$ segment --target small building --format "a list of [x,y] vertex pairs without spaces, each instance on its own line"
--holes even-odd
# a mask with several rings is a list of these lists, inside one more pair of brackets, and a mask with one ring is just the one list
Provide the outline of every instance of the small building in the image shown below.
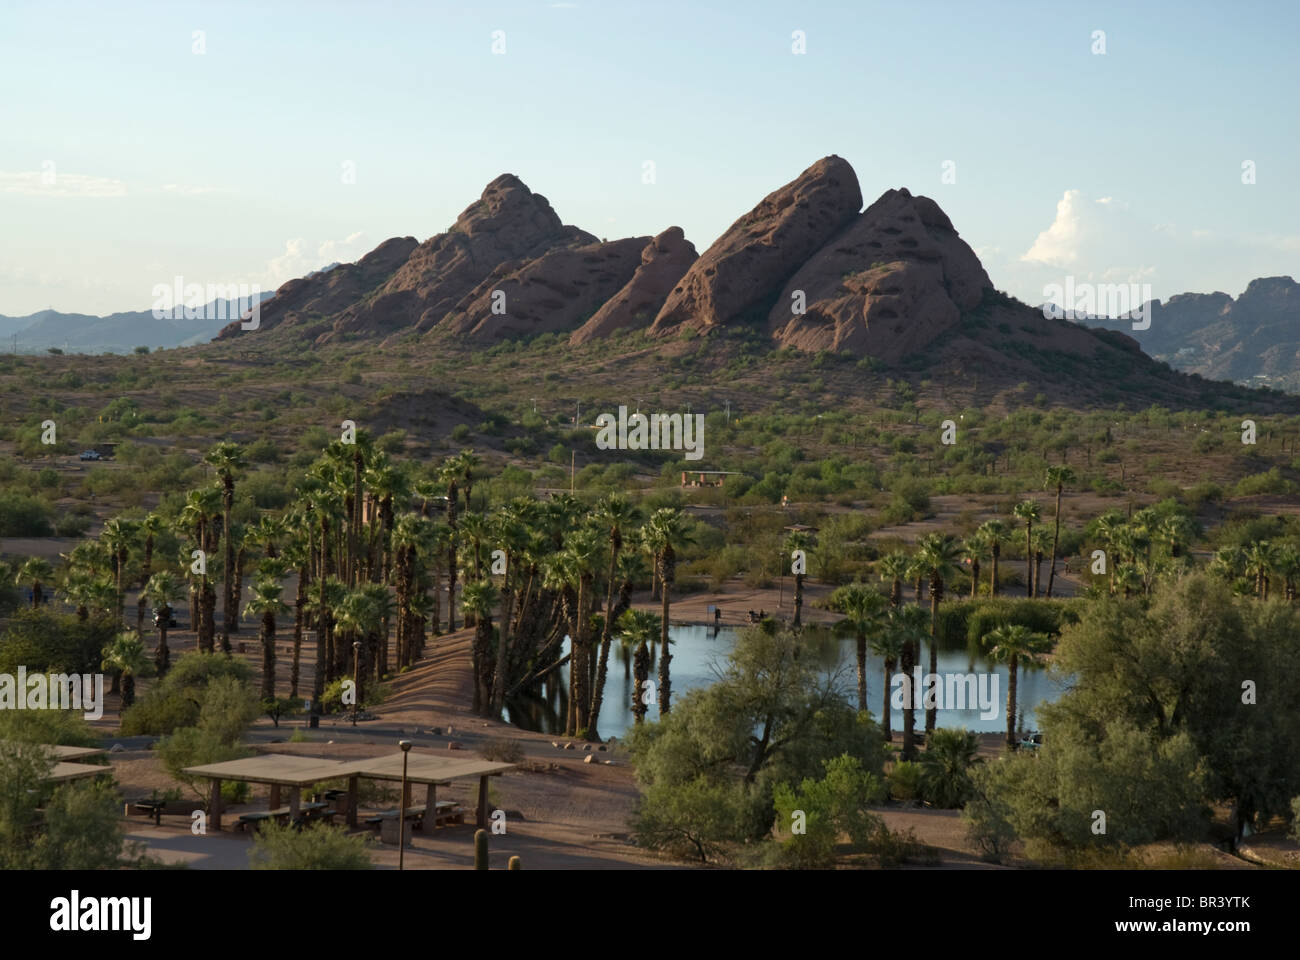
[[726,477],[744,475],[738,472],[706,470],[702,471],[690,471],[683,471],[681,475],[681,487],[694,486],[721,486],[725,481]]

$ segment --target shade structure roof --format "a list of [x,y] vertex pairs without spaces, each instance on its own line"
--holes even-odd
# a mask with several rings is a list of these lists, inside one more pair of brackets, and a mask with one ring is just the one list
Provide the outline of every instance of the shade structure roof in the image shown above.
[[44,780],[51,782],[63,782],[112,773],[112,768],[108,766],[100,766],[68,762],[56,762]]
[[[514,764],[471,758],[456,758],[433,756],[412,751],[408,756],[406,777],[409,782],[432,784],[445,784],[461,778],[488,776],[495,776],[514,768]],[[379,780],[401,780],[403,773],[403,753],[397,752],[380,757],[347,762],[348,773]]]
[[[101,748],[69,746],[61,745],[40,744],[39,746],[50,753],[57,760],[75,760],[104,754],[108,752]],[[0,744],[4,744],[8,741],[0,741]]]
[[335,760],[279,754],[264,754],[252,757],[185,768],[186,773],[216,779],[245,781],[294,787],[303,787],[325,780],[347,775],[348,764]]
[[[238,780],[295,787],[303,787],[325,780],[349,776],[359,776],[371,779],[398,780],[402,778],[402,752],[377,757],[345,761],[277,754],[265,754],[253,757],[186,768],[185,772],[198,776],[226,780]],[[513,764],[469,758],[449,758],[411,752],[408,759],[407,780],[416,783],[444,784],[460,778],[497,775],[513,768]]]

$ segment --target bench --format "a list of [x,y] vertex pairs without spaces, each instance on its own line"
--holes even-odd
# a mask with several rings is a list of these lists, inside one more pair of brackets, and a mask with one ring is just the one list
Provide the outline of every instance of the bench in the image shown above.
[[443,826],[450,823],[463,824],[465,817],[464,809],[458,804],[452,801],[437,801],[434,817],[434,827]]
[[[366,819],[366,824],[372,826],[379,826],[386,820],[396,819],[398,812],[395,808],[381,812]],[[414,820],[417,826],[421,825],[426,809],[426,805],[420,805],[405,808],[405,819]]]
[[236,824],[237,828],[245,830],[249,827],[273,819],[288,818],[292,811],[287,805],[274,810],[250,812],[240,815]]
[[131,809],[140,812],[150,815],[154,818],[155,825],[160,826],[161,813],[166,805],[166,801],[146,799],[138,799],[130,802]]

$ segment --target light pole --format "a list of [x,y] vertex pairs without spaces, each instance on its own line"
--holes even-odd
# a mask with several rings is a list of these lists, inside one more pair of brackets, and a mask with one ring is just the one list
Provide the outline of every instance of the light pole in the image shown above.
[[361,690],[359,682],[359,654],[361,645],[359,641],[353,641],[354,659],[354,673],[353,677],[354,689],[354,700],[352,714],[352,725],[356,727]]
[[399,803],[399,871],[404,869],[404,832],[405,812],[407,800],[407,768],[409,752],[411,747],[411,741],[405,739],[398,742],[403,754],[403,770]]
[[724,404],[726,405],[726,420],[728,427],[730,420],[730,413],[729,409],[730,405],[729,400],[724,400]]

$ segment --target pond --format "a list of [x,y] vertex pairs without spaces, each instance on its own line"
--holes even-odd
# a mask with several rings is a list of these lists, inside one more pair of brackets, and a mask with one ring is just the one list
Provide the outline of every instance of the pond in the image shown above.
[[[672,658],[670,669],[674,702],[689,690],[713,683],[737,638],[736,630],[695,625],[671,626]],[[997,678],[981,679],[985,693],[996,693],[996,714],[987,718],[979,707],[960,709],[938,709],[938,727],[963,727],[974,732],[1004,732],[1008,672],[1005,664],[992,664],[980,659],[973,663],[965,650],[939,650],[938,674],[990,674]],[[543,681],[538,691],[515,698],[507,707],[507,719],[525,729],[554,733],[562,733],[568,698],[568,665],[554,672],[552,682]],[[623,737],[632,724],[631,651],[613,644],[598,729],[602,737]],[[1020,669],[1017,699],[1025,730],[1036,729],[1035,707],[1055,700],[1065,691],[1062,685],[1041,668]],[[882,699],[883,659],[868,653],[867,668],[868,708],[878,716]],[[856,698],[855,643],[847,638],[841,642],[846,665],[844,694],[852,701]],[[892,709],[891,725],[895,732],[902,729],[902,709]],[[658,720],[658,707],[649,705],[646,721]],[[924,729],[924,713],[917,710],[917,730]],[[927,668],[929,649],[925,645],[920,659]],[[649,674],[652,679],[657,679],[657,656]]]

